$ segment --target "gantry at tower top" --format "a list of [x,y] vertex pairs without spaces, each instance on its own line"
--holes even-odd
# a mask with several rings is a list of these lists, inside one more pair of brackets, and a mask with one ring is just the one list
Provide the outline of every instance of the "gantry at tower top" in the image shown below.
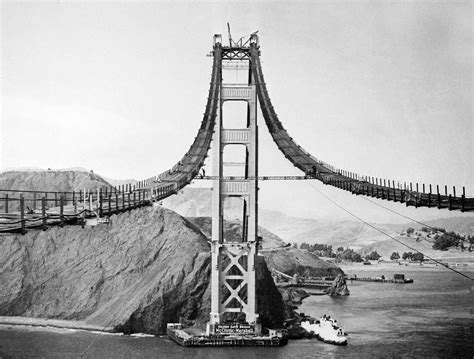
[[229,45],[227,46],[222,43],[222,35],[218,34],[214,35],[214,47],[217,44],[221,44],[221,60],[250,60],[250,46],[259,47],[259,41],[257,32],[252,33],[244,42],[244,38],[240,38],[236,43],[231,37],[229,31]]

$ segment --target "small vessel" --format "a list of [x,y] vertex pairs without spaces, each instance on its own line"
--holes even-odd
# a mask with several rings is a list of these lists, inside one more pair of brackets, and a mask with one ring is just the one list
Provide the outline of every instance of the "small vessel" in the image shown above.
[[329,316],[324,315],[318,320],[309,320],[301,322],[301,326],[308,332],[312,332],[316,335],[318,339],[323,341],[327,343],[338,345],[347,345],[347,335],[342,328],[338,325],[337,321]]

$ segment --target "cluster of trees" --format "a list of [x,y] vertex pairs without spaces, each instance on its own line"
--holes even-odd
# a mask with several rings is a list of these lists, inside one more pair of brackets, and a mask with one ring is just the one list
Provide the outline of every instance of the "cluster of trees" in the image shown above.
[[342,249],[342,251],[338,251],[336,255],[336,258],[341,261],[361,262],[363,261],[362,256],[358,253],[351,249],[347,248],[346,249]]
[[[463,251],[465,248],[465,242],[472,244],[474,244],[474,236],[462,236],[452,231],[450,232],[444,232],[440,235],[436,234],[434,238],[433,249],[440,250],[447,250],[451,247],[460,247]],[[471,250],[471,246],[469,246],[469,250]]]
[[313,244],[303,243],[300,245],[300,249],[304,249],[315,254],[319,256],[333,258],[337,257],[335,253],[334,253],[331,245],[319,244]]
[[[404,252],[401,258],[404,260],[418,261],[422,262],[424,260],[424,256],[422,253],[416,252]],[[399,260],[400,258],[400,256],[398,252],[393,252],[391,256],[390,257],[391,260]]]
[[344,261],[361,262],[365,259],[370,260],[377,260],[382,257],[375,251],[371,252],[370,254],[363,257],[352,249],[348,248],[338,247],[334,253],[334,251],[331,245],[318,244],[314,244],[302,243],[299,248],[306,250],[319,256],[333,258],[335,258],[337,262]]
[[365,259],[370,260],[377,260],[381,258],[381,255],[378,254],[377,251],[372,251],[370,254],[365,257]]
[[[445,228],[429,227],[423,226],[420,231],[427,233],[427,237],[433,239],[434,241],[432,248],[438,250],[447,250],[452,247],[458,247],[462,250],[467,248],[470,252],[472,249],[472,244],[474,244],[474,236],[463,236],[453,231],[448,232]],[[420,233],[418,232],[415,233],[415,229],[409,227],[406,231],[408,238],[413,234],[418,235],[417,240],[418,242],[420,239]]]
[[402,255],[402,259],[405,260],[418,261],[422,262],[424,260],[424,256],[422,253],[418,252],[404,252]]

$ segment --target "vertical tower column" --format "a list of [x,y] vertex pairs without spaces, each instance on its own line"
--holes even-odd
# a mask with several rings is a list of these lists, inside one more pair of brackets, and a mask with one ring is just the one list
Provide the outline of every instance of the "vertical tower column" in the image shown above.
[[[258,248],[258,156],[258,137],[257,114],[257,97],[255,83],[250,86],[250,98],[248,101],[248,118],[249,140],[247,147],[248,154],[246,163],[249,182],[248,205],[247,204],[248,216],[248,237],[247,237],[249,249],[248,256],[248,268],[247,272],[248,278],[248,312],[246,312],[247,321],[250,323],[255,323],[258,317],[256,299],[256,277],[255,264]],[[253,78],[250,75],[250,80]]]
[[213,172],[216,177],[213,181],[212,190],[212,221],[211,244],[211,303],[210,324],[219,324],[221,319],[221,264],[220,255],[222,239],[223,226],[221,192],[222,188],[221,184],[222,170],[222,159],[223,147],[221,141],[222,115],[222,106],[219,93],[217,115],[215,123],[215,130],[213,138]]

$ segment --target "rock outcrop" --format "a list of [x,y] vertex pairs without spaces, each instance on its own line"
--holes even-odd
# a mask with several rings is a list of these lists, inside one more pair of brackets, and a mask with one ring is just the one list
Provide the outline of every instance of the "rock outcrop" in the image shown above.
[[[179,321],[189,324],[201,325],[208,320],[210,303],[210,289],[209,282],[210,259],[209,246],[205,237],[196,226],[170,210],[158,207],[147,207],[112,216],[109,224],[83,228],[77,226],[57,227],[42,231],[30,231],[25,235],[0,235],[0,315],[11,315],[76,320],[100,326],[114,326],[118,331],[163,334],[167,323]],[[284,311],[281,296],[274,285],[264,261],[259,260],[257,264],[258,305],[262,324],[273,327],[282,325]]]
[[332,284],[329,288],[325,290],[325,293],[331,296],[346,296],[350,294],[346,281],[343,276],[340,273],[334,280]]

